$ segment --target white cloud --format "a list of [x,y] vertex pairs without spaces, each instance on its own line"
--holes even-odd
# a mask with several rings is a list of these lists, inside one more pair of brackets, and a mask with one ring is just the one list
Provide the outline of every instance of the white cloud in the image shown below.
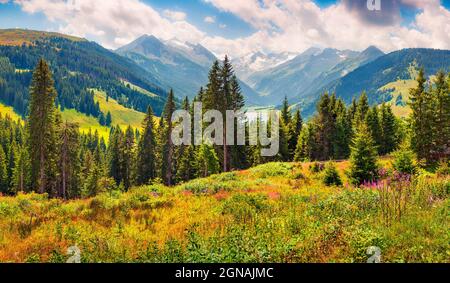
[[185,20],[187,15],[183,12],[177,11],[168,10],[164,10],[164,16],[174,21],[183,21]]
[[225,24],[220,24],[219,27],[223,29],[224,29],[228,26]]
[[211,16],[208,16],[204,18],[204,22],[209,23],[215,23],[215,18]]
[[167,18],[162,16],[155,10],[151,7],[138,0],[98,0],[94,1],[88,0],[65,1],[43,0],[15,0],[17,4],[21,5],[23,11],[30,13],[35,13],[42,12],[50,21],[54,21],[60,24],[60,32],[66,33],[83,37],[92,38],[99,42],[107,48],[115,48],[128,43],[140,36],[144,34],[152,34],[164,40],[175,38],[183,41],[199,42],[206,35],[194,26],[183,20],[181,14],[167,13],[175,17]]

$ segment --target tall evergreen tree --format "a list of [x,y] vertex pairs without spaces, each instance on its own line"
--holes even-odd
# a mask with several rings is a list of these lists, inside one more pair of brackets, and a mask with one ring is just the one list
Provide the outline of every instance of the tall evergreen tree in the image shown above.
[[5,194],[9,192],[9,188],[7,174],[7,165],[6,167],[7,161],[6,155],[5,153],[2,146],[0,144],[0,193]]
[[162,176],[166,184],[170,186],[174,184],[173,175],[174,171],[173,164],[173,156],[174,150],[171,135],[173,127],[172,122],[172,117],[175,110],[174,94],[172,89],[170,90],[164,110],[162,119],[163,121],[164,128],[162,129],[163,133],[163,137],[162,144],[163,148],[162,157]]
[[[370,111],[368,111],[365,119],[369,129],[370,134],[373,140],[379,154],[382,154],[383,150],[382,151],[383,141],[383,133],[382,128],[380,124],[380,117],[377,106],[373,106],[373,107],[368,110]],[[382,108],[382,113],[384,110],[384,108]]]
[[450,87],[450,72],[447,79],[445,74],[442,70],[437,73],[436,77],[435,88],[433,93],[436,101],[435,115],[434,119],[435,123],[434,128],[436,130],[435,139],[436,149],[437,153],[436,154],[439,159],[449,159],[450,155]]
[[428,163],[431,162],[431,150],[433,146],[433,103],[429,92],[425,89],[426,80],[424,71],[422,68],[419,72],[417,79],[418,86],[410,91],[410,106],[412,111],[411,118],[411,126],[412,130],[411,143],[413,149],[419,159],[425,159]]
[[78,181],[77,179],[78,175],[79,163],[78,158],[79,136],[79,128],[77,124],[71,123],[66,122],[61,125],[61,129],[59,131],[59,159],[58,166],[60,171],[59,174],[59,197],[66,199],[67,197],[73,195],[70,193],[76,191],[76,186],[78,186]]
[[55,115],[56,109],[55,104],[56,92],[49,67],[45,61],[41,58],[34,72],[30,90],[30,99],[29,114],[27,122],[29,152],[31,163],[31,179],[32,185],[39,193],[50,192],[54,192],[56,183],[56,128]]
[[12,187],[14,192],[24,192],[28,190],[29,182],[29,169],[30,171],[28,151],[25,147],[18,147],[15,155],[15,159],[13,172],[12,183]]
[[289,125],[289,132],[288,136],[289,142],[288,140],[289,156],[289,160],[293,160],[297,146],[297,144],[303,125],[303,121],[300,110],[297,110]]
[[152,109],[149,105],[148,109],[147,114],[143,122],[143,133],[138,145],[137,162],[137,184],[140,185],[146,184],[152,179],[156,178],[156,157],[155,153],[156,147],[155,127],[153,113]]
[[377,136],[381,136],[381,140],[376,139],[376,141],[380,143],[379,154],[388,154],[393,152],[397,147],[398,143],[397,124],[395,116],[392,111],[390,106],[383,103],[381,107],[380,124],[381,122],[381,135],[379,133]]

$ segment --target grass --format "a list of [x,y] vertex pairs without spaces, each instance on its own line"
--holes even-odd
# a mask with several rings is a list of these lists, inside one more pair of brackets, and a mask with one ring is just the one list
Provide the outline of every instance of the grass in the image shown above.
[[[372,189],[356,189],[346,184],[341,187],[326,187],[322,181],[322,173],[311,173],[310,163],[271,163],[247,170],[215,175],[170,188],[160,185],[137,187],[127,192],[112,191],[103,193],[93,198],[68,201],[49,199],[44,195],[24,194],[14,197],[0,197],[0,262],[64,262],[68,259],[67,248],[76,244],[80,249],[82,262],[325,262],[367,262],[367,247],[377,246],[381,248],[383,262],[450,262],[448,217],[450,178],[427,174],[419,177],[421,181],[414,184],[410,200],[402,218],[387,225],[383,222],[383,214],[379,204],[379,191]],[[336,167],[344,182],[349,162],[338,162]],[[380,163],[390,170],[390,159],[384,159]]]
[[55,37],[64,38],[74,41],[85,41],[85,39],[53,32],[46,32],[30,30],[22,29],[0,29],[0,45],[13,46],[19,46],[23,44],[27,44],[28,45],[33,44],[36,40]]
[[149,91],[131,83],[125,80],[121,79],[121,81],[125,86],[129,86],[132,89],[139,92],[151,97],[157,97],[157,95]]
[[[409,80],[399,80],[388,84],[379,89],[382,91],[388,91],[392,94],[392,99],[389,103],[392,107],[393,112],[396,116],[401,117],[407,117],[411,113],[411,109],[405,104],[409,102],[409,93],[410,89],[417,87],[417,81],[411,79]],[[398,105],[396,102],[401,98],[402,105]]]
[[79,131],[86,134],[91,130],[93,134],[96,130],[101,138],[102,137],[107,141],[109,137],[109,127],[104,126],[100,125],[99,120],[94,117],[86,115],[82,113],[78,112],[74,109],[66,109],[61,112],[62,117],[63,121],[66,121],[79,124]]
[[127,108],[121,105],[115,100],[109,97],[107,101],[105,92],[97,90],[93,90],[95,95],[94,97],[95,101],[99,103],[101,111],[106,114],[109,111],[112,117],[112,125],[118,125],[124,129],[130,125],[136,129],[140,129],[143,121],[145,117],[145,114],[132,109]]
[[22,118],[16,113],[12,107],[4,105],[5,104],[0,103],[0,113],[3,117],[8,116],[13,120],[18,121],[16,120],[21,120],[22,122]]

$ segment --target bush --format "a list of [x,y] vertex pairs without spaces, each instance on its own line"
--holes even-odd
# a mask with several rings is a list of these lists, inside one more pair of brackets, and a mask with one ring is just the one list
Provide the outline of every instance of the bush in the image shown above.
[[401,172],[399,173],[414,175],[417,171],[417,167],[415,163],[415,157],[414,153],[410,150],[406,148],[402,148],[394,153],[394,159],[393,166],[396,171]]
[[309,166],[309,168],[310,172],[315,173],[319,173],[323,171],[325,167],[323,163],[315,162]]
[[436,172],[439,176],[443,176],[450,175],[450,169],[449,162],[447,161],[441,161],[439,164],[438,168],[437,168]]
[[342,181],[341,179],[334,163],[331,162],[327,164],[325,168],[323,180],[324,184],[328,186],[340,186],[342,185]]

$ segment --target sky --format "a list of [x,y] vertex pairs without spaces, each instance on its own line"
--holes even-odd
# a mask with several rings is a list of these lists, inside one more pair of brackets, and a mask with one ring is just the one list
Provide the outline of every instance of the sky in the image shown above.
[[[48,31],[54,31],[83,37],[97,42],[107,48],[114,49],[124,45],[145,34],[153,35],[163,40],[175,39],[183,42],[200,43],[218,56],[227,54],[231,57],[237,57],[259,51],[266,53],[292,52],[299,53],[311,47],[346,49],[361,51],[371,45],[376,46],[386,52],[407,48],[423,47],[428,48],[450,49],[450,0],[0,0],[0,28],[23,28]],[[380,2],[381,10],[368,9],[368,1]]]

